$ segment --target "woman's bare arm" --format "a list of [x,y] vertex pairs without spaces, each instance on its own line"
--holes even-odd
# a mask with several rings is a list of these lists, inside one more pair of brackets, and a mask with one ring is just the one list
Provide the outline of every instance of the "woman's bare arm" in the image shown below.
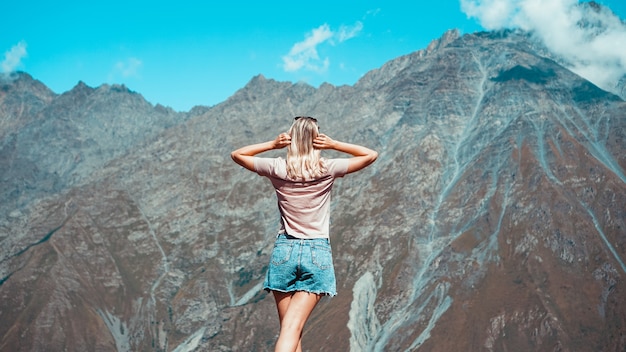
[[274,140],[256,144],[248,145],[231,152],[231,158],[238,164],[251,171],[255,171],[254,166],[254,156],[263,152],[275,149],[281,149],[291,144],[291,137],[286,133],[282,133]]
[[319,134],[315,139],[313,143],[314,147],[320,149],[331,149],[352,155],[349,161],[348,169],[347,173],[350,173],[358,171],[370,165],[379,157],[377,152],[366,147],[354,144],[344,142],[336,141],[329,137],[323,134]]

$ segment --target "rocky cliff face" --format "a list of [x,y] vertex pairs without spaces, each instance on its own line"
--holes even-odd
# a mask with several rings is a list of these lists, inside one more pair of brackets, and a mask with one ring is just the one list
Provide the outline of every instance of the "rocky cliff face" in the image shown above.
[[0,137],[0,157],[5,170],[0,181],[0,193],[5,201],[0,207],[2,213],[19,210],[45,194],[55,194],[76,184],[109,161],[125,153],[135,145],[150,140],[167,128],[185,120],[188,115],[177,113],[161,106],[153,107],[138,94],[130,91],[126,87],[117,85],[92,88],[81,82],[70,91],[60,95],[54,94],[40,82],[33,80],[28,74],[22,73],[1,82],[0,103]]
[[[278,219],[269,182],[233,164],[228,152],[244,144],[268,140],[288,128],[294,115],[316,115],[323,132],[336,139],[365,144],[381,152],[375,165],[339,181],[335,186],[331,229],[339,296],[321,301],[305,330],[304,349],[319,351],[491,351],[514,350],[565,351],[620,351],[626,349],[626,173],[626,104],[621,98],[601,90],[541,54],[523,33],[505,32],[464,35],[450,32],[427,48],[392,61],[366,75],[355,86],[309,85],[278,82],[258,76],[221,105],[184,114],[144,105],[138,95],[118,87],[89,88],[82,85],[65,94],[66,102],[44,90],[25,90],[33,103],[19,120],[50,120],[45,130],[72,134],[73,144],[40,132],[28,123],[3,123],[2,164],[5,197],[11,200],[2,216],[0,259],[0,349],[19,351],[56,350],[271,351],[278,329],[273,299],[260,289]],[[161,122],[136,143],[122,144],[134,138],[157,115]],[[21,111],[7,99],[15,85],[3,89],[2,111]],[[22,183],[38,191],[25,198],[10,192]],[[58,157],[58,153],[90,159],[75,167],[71,157]],[[108,128],[104,121],[114,121],[105,139],[94,139]],[[22,171],[29,162],[46,172]],[[98,123],[86,125],[81,122],[96,114]],[[114,96],[127,104],[104,104]]]

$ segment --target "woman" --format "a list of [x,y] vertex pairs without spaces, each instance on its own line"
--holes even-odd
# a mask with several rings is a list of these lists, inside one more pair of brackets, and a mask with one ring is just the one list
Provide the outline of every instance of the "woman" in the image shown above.
[[[325,135],[320,134],[316,119],[311,117],[296,117],[288,133],[281,133],[275,140],[243,147],[232,152],[231,157],[238,164],[249,170],[269,178],[276,191],[281,219],[280,226],[263,288],[272,292],[276,302],[280,323],[280,332],[275,351],[301,351],[301,335],[306,321],[323,295],[336,296],[336,286],[329,239],[330,193],[335,178],[360,170],[374,162],[378,156],[377,152],[362,146],[336,141]],[[320,156],[321,149],[331,149],[350,154],[352,158],[327,159]],[[256,154],[287,147],[287,158],[259,158]]]

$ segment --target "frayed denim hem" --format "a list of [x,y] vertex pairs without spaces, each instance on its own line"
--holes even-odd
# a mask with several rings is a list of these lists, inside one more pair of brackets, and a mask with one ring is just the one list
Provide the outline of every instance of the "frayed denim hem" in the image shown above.
[[299,289],[301,290],[283,290],[266,287],[264,287],[264,290],[269,293],[269,292],[274,291],[286,293],[294,293],[299,291],[304,292],[326,296],[331,298],[336,296],[338,294],[335,292],[317,291],[305,290]]

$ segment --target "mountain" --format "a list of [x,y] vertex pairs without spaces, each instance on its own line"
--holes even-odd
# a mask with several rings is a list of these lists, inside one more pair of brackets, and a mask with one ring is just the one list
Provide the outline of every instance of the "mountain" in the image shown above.
[[55,194],[77,183],[110,160],[120,156],[135,145],[151,139],[167,128],[184,121],[188,116],[159,105],[153,107],[138,94],[118,85],[91,88],[81,82],[70,91],[57,96],[41,83],[25,73],[21,73],[1,83],[0,90],[0,135],[2,139],[0,146],[0,157],[5,168],[0,183],[0,194],[5,201],[0,207],[2,213],[19,210],[26,205],[46,194]]
[[[375,165],[337,181],[333,195],[331,238],[338,282],[338,297],[321,300],[304,331],[303,349],[317,351],[621,351],[626,349],[626,172],[626,101],[597,87],[545,56],[529,34],[512,31],[466,34],[451,31],[425,49],[398,58],[367,74],[353,86],[312,86],[275,81],[259,75],[223,103],[184,114],[144,104],[140,95],[118,86],[91,88],[81,85],[57,97],[38,84],[18,90],[20,79],[3,89],[2,111],[22,111],[6,92],[19,92],[28,106],[17,122],[3,123],[1,167],[11,177],[3,176],[4,196],[12,200],[2,218],[0,256],[0,350],[23,351],[139,351],[271,351],[279,328],[272,297],[260,289],[278,223],[274,192],[266,180],[233,164],[228,152],[242,145],[271,139],[288,128],[294,115],[317,116],[322,132],[334,138],[367,145],[381,153]],[[19,184],[32,191],[27,198],[11,192]],[[72,164],[74,154],[88,160]]]

